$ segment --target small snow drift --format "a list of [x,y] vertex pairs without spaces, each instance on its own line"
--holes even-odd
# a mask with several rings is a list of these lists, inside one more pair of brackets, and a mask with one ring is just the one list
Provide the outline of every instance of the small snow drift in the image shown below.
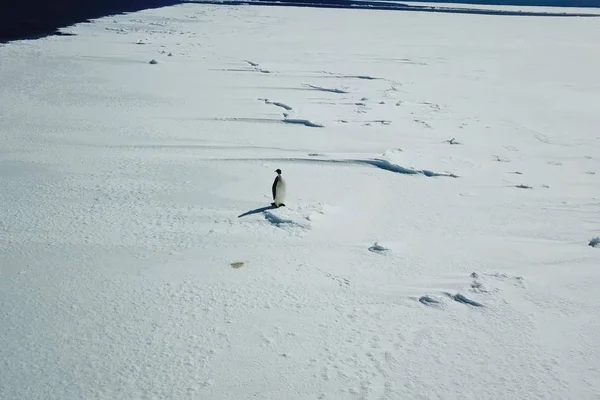
[[596,238],[592,238],[589,243],[589,246],[596,248],[600,248],[600,237],[594,237]]
[[374,245],[371,246],[367,249],[370,251],[374,253],[378,253],[379,254],[389,251],[390,249],[387,248],[377,243],[379,242],[375,242]]
[[482,304],[470,299],[459,293],[452,295],[448,293],[446,294],[453,299],[458,302],[476,307],[483,307],[483,304]]
[[253,70],[257,72],[269,74],[273,72],[272,71],[260,68],[259,64],[258,63],[246,60],[245,62],[252,67]]
[[447,177],[458,178],[458,176],[454,174],[443,173],[439,173],[429,170],[420,170],[408,168],[389,162],[391,161],[380,159],[374,159],[370,160],[362,160],[363,163],[368,164],[387,171],[399,173],[403,174],[418,175],[423,175],[429,177]]
[[340,78],[351,79],[372,80],[381,80],[382,78],[366,75],[346,75],[337,73],[329,72],[324,71],[324,73],[328,75],[333,76]]
[[422,296],[417,300],[421,303],[427,306],[437,308],[441,308],[441,307],[443,303],[439,300],[435,298],[425,295],[426,296]]
[[326,88],[318,86],[310,85],[304,85],[314,90],[328,92],[332,93],[345,94],[349,92],[340,89],[330,88]]
[[305,119],[285,118],[281,121],[284,123],[291,124],[297,124],[307,126],[307,127],[322,128],[324,127],[324,125],[312,122],[309,120]]
[[292,107],[287,105],[287,104],[279,102],[274,102],[267,99],[261,99],[264,100],[265,104],[273,105],[284,109],[288,111],[292,111]]

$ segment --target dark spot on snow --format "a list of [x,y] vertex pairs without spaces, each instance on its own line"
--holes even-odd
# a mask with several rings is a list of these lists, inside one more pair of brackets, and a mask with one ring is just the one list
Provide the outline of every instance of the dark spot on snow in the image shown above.
[[600,237],[594,237],[596,238],[592,238],[589,243],[589,246],[596,248],[600,248]]
[[506,158],[503,158],[499,156],[493,156],[495,157],[495,161],[502,162],[509,162],[511,161]]
[[515,187],[523,189],[532,189],[532,187],[524,184],[518,184],[520,185],[515,185]]
[[159,63],[155,60],[153,59],[148,63],[153,65],[155,64],[157,64]]
[[459,142],[454,138],[453,138],[449,140],[447,140],[447,143],[452,144],[450,145],[462,144]]

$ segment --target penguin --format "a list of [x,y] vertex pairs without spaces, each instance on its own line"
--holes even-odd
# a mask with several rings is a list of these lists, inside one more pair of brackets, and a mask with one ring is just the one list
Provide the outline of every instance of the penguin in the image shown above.
[[286,184],[281,174],[282,173],[280,169],[277,169],[275,172],[278,174],[274,181],[272,187],[273,203],[271,203],[272,206],[277,207],[286,206],[283,202],[285,198],[286,192]]

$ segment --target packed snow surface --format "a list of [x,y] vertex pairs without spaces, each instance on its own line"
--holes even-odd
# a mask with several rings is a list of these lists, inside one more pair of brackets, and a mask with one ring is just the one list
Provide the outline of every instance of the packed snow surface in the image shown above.
[[[189,4],[106,18],[64,29],[77,35],[7,43],[0,51],[0,399],[600,399],[600,251],[588,243],[600,234],[600,24],[592,18],[541,18],[425,13]],[[287,183],[286,207],[271,208],[271,184],[279,167]]]

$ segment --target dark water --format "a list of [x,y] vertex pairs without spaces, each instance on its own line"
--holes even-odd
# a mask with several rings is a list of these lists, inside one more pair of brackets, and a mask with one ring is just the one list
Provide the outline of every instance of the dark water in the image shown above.
[[[58,34],[57,29],[96,18],[123,13],[175,5],[185,2],[178,0],[0,0],[0,43],[5,43],[12,40],[40,38],[49,35]],[[405,4],[354,0],[282,0],[277,2],[266,0],[258,0],[251,3],[256,6],[267,5],[302,7],[349,8],[403,11],[439,12],[511,15],[547,16],[548,13],[540,12],[520,13],[516,12],[483,10],[446,8],[442,9],[423,6],[409,6]],[[600,0],[463,0],[472,4],[586,7],[600,7]],[[240,5],[249,3],[241,0],[227,1],[227,5]],[[557,12],[559,16],[589,16]],[[214,4],[223,4],[219,1],[206,0],[201,3]],[[450,0],[430,0],[430,2],[454,2]],[[597,14],[600,16],[600,8]]]
[[13,40],[22,39],[33,39],[55,34],[57,29],[88,20],[121,13],[173,5],[181,2],[174,0],[0,0],[0,44]]

